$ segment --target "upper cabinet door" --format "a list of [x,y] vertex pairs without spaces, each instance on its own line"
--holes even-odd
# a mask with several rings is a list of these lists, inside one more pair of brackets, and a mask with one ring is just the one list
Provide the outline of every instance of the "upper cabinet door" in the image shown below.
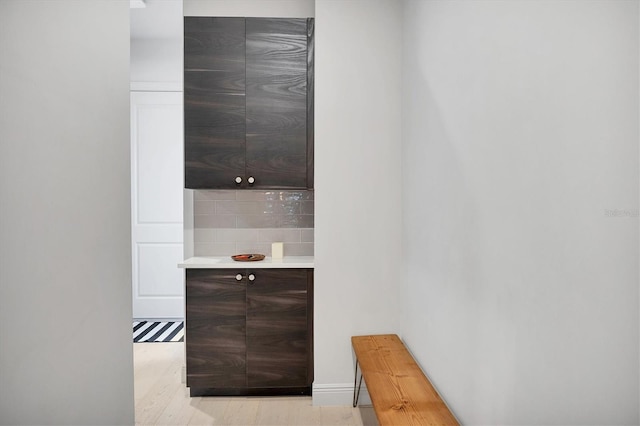
[[313,19],[265,18],[229,18],[189,17],[185,20],[185,186],[189,188],[308,189],[313,188]]
[[246,18],[246,90],[247,94],[246,113],[246,162],[248,175],[255,178],[254,187],[307,188],[307,19],[280,19]]
[[234,18],[189,17],[184,20],[184,62],[185,140],[185,188],[236,188],[238,176],[244,180],[245,172],[245,136],[246,132],[245,93],[245,18]]

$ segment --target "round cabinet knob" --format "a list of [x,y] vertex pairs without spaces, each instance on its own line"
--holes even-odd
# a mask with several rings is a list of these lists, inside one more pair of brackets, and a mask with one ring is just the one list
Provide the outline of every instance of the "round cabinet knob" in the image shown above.
[[237,281],[241,281],[243,277],[242,276],[241,274],[237,274],[235,277]]
[[238,184],[242,183],[242,177],[238,176],[235,179],[236,184]]
[[255,178],[253,176],[249,176],[247,180],[249,184],[253,184],[255,182]]
[[256,277],[255,276],[254,274],[249,274],[248,277],[249,281],[254,281]]

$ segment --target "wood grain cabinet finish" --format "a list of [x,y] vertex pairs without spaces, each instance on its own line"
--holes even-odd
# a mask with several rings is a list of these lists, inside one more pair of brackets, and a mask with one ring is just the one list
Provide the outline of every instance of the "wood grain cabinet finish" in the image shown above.
[[310,320],[311,272],[307,270],[287,270],[266,269],[256,272],[255,284],[250,284],[247,293],[247,373],[249,386],[261,388],[286,387],[297,387],[302,388],[311,384],[311,359]]
[[235,274],[228,270],[194,270],[187,270],[186,303],[186,351],[187,385],[193,388],[212,387],[211,384],[223,383],[230,388],[243,388],[247,386],[246,373],[246,284],[242,281],[236,281]]
[[[187,269],[186,330],[187,382],[192,396],[205,395],[259,395],[310,394],[313,375],[313,271],[309,269]],[[249,280],[249,275],[253,275],[254,281]],[[237,281],[238,273],[242,278]]]
[[245,175],[245,136],[246,132],[245,95],[245,18],[227,18],[191,17],[184,20],[184,121],[185,143],[185,187],[190,188],[230,188],[234,186],[235,177]]
[[313,188],[313,57],[314,19],[285,18],[229,18],[187,17],[184,24],[185,32],[184,66],[185,102],[185,187],[197,189],[309,189]]

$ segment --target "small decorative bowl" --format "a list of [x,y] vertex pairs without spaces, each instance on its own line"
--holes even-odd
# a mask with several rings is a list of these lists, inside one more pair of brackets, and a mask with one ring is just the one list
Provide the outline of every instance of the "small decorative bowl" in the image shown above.
[[234,255],[230,257],[235,261],[241,261],[245,262],[254,261],[260,261],[265,259],[265,255],[261,254],[237,254],[239,255]]

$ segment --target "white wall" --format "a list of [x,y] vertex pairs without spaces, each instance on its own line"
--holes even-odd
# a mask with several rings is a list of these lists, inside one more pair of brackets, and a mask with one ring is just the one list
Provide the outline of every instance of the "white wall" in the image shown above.
[[131,91],[183,91],[183,0],[146,0],[146,7],[131,9],[130,14],[131,46],[130,65]]
[[314,6],[315,0],[235,0],[231,1],[227,0],[184,0],[184,16],[229,16],[252,17],[289,17],[294,18],[298,17],[303,18],[314,16]]
[[[638,1],[588,1],[407,1],[404,14],[403,189],[403,246],[406,287],[402,302],[404,339],[459,418],[465,424],[638,424],[638,280],[638,135]],[[606,212],[617,208],[623,216],[609,218]]]
[[136,91],[183,91],[183,39],[131,39],[131,65],[130,70],[131,90]]
[[38,1],[2,0],[0,4],[0,201],[0,424],[134,424],[131,328],[131,276],[129,174],[129,2],[109,1]]
[[315,360],[314,404],[350,404],[353,385],[353,365],[350,335],[395,332],[399,329],[397,296],[402,277],[400,270],[401,226],[401,115],[401,3],[391,0],[316,0],[315,133]]

